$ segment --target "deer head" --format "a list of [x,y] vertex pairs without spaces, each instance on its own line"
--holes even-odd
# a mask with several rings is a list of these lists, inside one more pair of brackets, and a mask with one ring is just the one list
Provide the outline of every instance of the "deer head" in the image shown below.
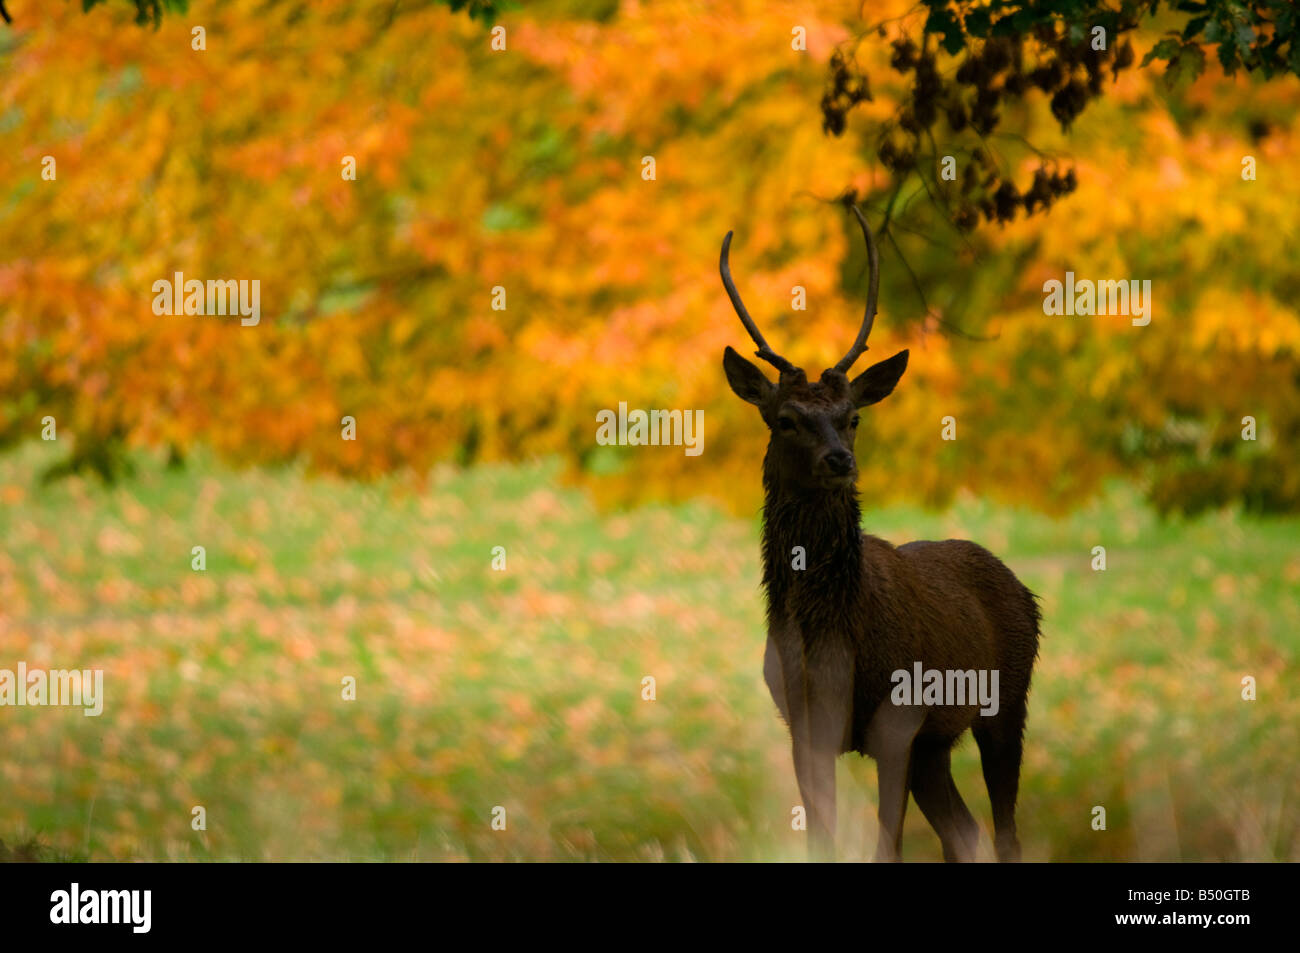
[[907,349],[870,367],[851,381],[846,374],[867,347],[866,342],[874,321],[879,284],[878,254],[871,231],[856,204],[851,208],[863,229],[870,263],[870,283],[864,317],[854,344],[838,363],[822,372],[817,382],[809,383],[804,371],[772,351],[745,308],[729,272],[730,231],[723,240],[719,265],[722,280],[734,308],[757,347],[756,356],[777,368],[780,376],[775,384],[754,364],[728,346],[724,354],[723,366],[730,386],[739,398],[757,406],[770,431],[769,456],[783,485],[809,490],[844,488],[856,482],[857,468],[854,447],[859,409],[878,402],[891,393],[907,367]]

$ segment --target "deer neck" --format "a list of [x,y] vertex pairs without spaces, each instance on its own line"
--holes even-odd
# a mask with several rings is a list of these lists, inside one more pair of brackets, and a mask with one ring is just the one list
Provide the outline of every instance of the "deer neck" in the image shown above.
[[768,596],[769,622],[787,620],[804,626],[841,628],[852,615],[848,613],[863,597],[863,560],[859,505],[855,486],[832,491],[820,490],[810,492],[783,485],[769,458],[764,465],[765,499],[763,537],[764,583]]

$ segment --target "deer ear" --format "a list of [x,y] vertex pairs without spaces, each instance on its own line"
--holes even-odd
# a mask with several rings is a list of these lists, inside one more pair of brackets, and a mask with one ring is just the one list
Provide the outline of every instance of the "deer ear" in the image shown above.
[[759,406],[768,398],[775,389],[775,385],[770,382],[758,367],[729,346],[725,348],[723,365],[729,385],[735,394],[747,402]]
[[892,357],[873,365],[852,381],[850,388],[855,407],[861,407],[876,403],[890,394],[894,389],[906,368],[910,351],[905,349]]

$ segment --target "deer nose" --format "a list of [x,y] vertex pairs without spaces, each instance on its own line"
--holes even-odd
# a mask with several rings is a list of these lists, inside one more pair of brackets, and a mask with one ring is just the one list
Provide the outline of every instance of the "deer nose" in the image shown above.
[[826,455],[825,462],[831,473],[837,476],[843,476],[849,474],[852,470],[854,463],[853,455],[845,449],[836,449]]

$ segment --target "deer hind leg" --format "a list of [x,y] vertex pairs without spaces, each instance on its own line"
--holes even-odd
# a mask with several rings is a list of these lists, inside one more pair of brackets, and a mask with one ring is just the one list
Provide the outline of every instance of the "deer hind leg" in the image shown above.
[[952,778],[950,767],[951,748],[947,742],[917,741],[913,748],[910,787],[918,806],[940,838],[945,862],[970,862],[974,860],[979,836],[978,825],[963,801]]
[[1021,851],[1016,828],[1015,811],[1023,746],[1022,735],[1026,709],[1022,705],[1010,710],[1004,710],[1004,717],[995,717],[990,724],[979,724],[983,719],[977,717],[973,732],[980,750],[983,774],[988,789],[993,816],[995,835],[994,841],[997,858],[1001,862],[1015,862],[1020,860]]
[[877,845],[873,861],[877,863],[901,861],[901,842],[908,795],[909,751],[884,753],[877,759],[879,831]]

